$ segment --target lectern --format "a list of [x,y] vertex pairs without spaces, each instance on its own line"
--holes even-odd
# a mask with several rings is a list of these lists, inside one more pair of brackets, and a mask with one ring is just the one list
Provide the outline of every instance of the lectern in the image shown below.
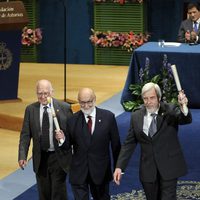
[[21,36],[22,28],[28,23],[28,19],[26,11],[24,5],[22,1],[12,1],[8,2],[0,2],[0,100],[13,100],[18,98],[18,91],[19,69],[20,57],[21,41]]

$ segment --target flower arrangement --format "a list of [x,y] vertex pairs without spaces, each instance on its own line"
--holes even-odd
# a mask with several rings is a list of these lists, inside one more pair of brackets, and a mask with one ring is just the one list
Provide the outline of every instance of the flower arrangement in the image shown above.
[[157,83],[160,87],[162,92],[162,101],[166,102],[170,102],[176,104],[178,103],[177,96],[177,92],[176,87],[171,69],[171,65],[167,60],[167,56],[168,55],[164,54],[163,61],[163,65],[160,73],[150,77],[150,72],[149,74],[150,68],[150,62],[149,58],[146,58],[145,64],[145,68],[140,68],[139,75],[139,83],[134,84],[130,84],[129,89],[132,91],[133,99],[132,101],[123,102],[123,106],[126,111],[131,111],[137,109],[143,102],[141,96],[141,92],[142,88],[146,83],[151,82]]
[[110,2],[124,4],[128,2],[135,3],[143,3],[143,0],[93,0],[98,3],[106,2]]
[[143,33],[135,34],[135,33],[131,31],[128,33],[113,32],[109,31],[106,32],[96,31],[92,29],[91,30],[93,34],[89,38],[94,45],[98,47],[121,47],[125,49],[129,52],[133,51],[136,48],[148,41],[148,38],[151,36],[148,34],[141,34]]
[[24,27],[22,31],[22,37],[21,41],[22,45],[29,46],[36,44],[36,45],[41,43],[42,39],[42,32],[40,28],[33,29],[26,27]]

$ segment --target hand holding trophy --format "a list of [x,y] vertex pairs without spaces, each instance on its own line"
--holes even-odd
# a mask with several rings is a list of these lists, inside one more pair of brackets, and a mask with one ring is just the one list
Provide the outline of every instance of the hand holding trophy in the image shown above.
[[[47,100],[50,106],[51,111],[54,123],[55,126],[57,131],[60,131],[60,127],[57,119],[55,111],[53,106],[52,99],[51,97],[48,97]],[[62,143],[60,144],[64,143],[64,140],[63,139],[60,139],[59,143]]]
[[[173,74],[177,89],[179,93],[183,91],[182,90],[180,82],[177,71],[176,66],[177,65],[171,65],[172,72]],[[188,108],[185,102],[183,105],[183,110],[184,114],[187,114],[188,112]]]

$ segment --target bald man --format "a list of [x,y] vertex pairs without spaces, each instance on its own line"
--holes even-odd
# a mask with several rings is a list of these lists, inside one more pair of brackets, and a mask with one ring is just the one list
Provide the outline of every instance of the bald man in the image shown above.
[[93,90],[89,88],[81,88],[78,94],[78,99],[81,109],[80,111],[74,114],[74,115],[68,122],[67,130],[69,131],[71,145],[73,145],[73,152],[72,161],[70,169],[69,179],[72,186],[73,193],[76,200],[89,200],[89,189],[94,200],[110,200],[109,189],[109,183],[112,179],[111,157],[110,146],[112,151],[113,165],[113,170],[121,147],[117,124],[114,114],[110,111],[98,108],[95,106],[96,98],[95,94]]
[[[67,200],[66,183],[66,177],[69,166],[70,159],[69,145],[67,142],[69,141],[64,133],[66,133],[66,126],[68,118],[72,117],[72,112],[69,105],[67,103],[59,101],[53,98],[52,99],[52,104],[56,112],[56,114],[60,128],[64,132],[56,133],[52,115],[50,105],[48,101],[48,97],[52,97],[53,93],[53,88],[51,83],[47,80],[39,80],[36,85],[36,93],[38,101],[27,106],[25,112],[23,125],[22,130],[20,135],[19,148],[19,154],[18,161],[19,165],[23,170],[27,163],[27,157],[30,144],[32,138],[33,144],[32,154],[33,162],[33,169],[36,174],[36,178],[40,200]],[[48,126],[43,125],[44,113],[44,109],[46,113],[46,118],[48,122]],[[46,144],[44,139],[45,133],[47,133],[47,141]],[[44,129],[48,130],[46,132],[42,130]]]

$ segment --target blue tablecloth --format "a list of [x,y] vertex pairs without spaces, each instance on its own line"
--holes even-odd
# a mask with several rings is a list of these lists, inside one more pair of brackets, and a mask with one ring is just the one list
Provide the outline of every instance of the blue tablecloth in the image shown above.
[[189,100],[189,107],[194,108],[200,108],[200,45],[194,45],[182,44],[179,46],[169,46],[159,47],[157,42],[149,42],[138,48],[133,52],[126,81],[123,92],[122,91],[121,103],[125,101],[131,100],[133,98],[129,89],[128,89],[130,84],[139,82],[138,72],[141,67],[145,67],[146,58],[149,58],[150,62],[151,69],[151,73],[154,74],[159,73],[162,66],[163,58],[165,53],[167,55],[168,63],[176,65],[180,80],[182,88],[185,92]]

